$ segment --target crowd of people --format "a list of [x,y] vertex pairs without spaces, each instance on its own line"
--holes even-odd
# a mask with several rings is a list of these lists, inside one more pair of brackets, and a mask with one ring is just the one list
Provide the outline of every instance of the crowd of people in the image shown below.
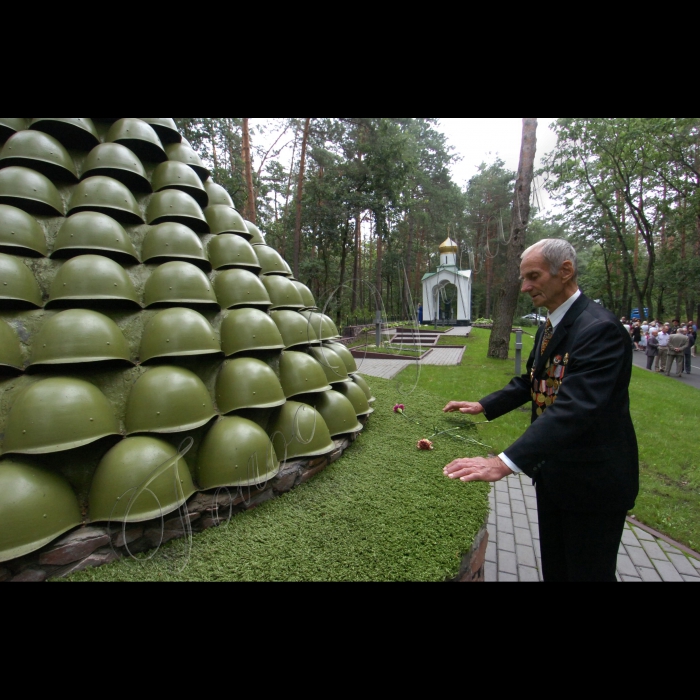
[[672,366],[676,364],[676,377],[681,378],[683,373],[691,374],[691,357],[696,357],[697,325],[690,319],[683,325],[676,319],[666,323],[662,323],[655,319],[651,321],[635,319],[628,320],[622,316],[621,321],[630,334],[630,338],[635,351],[645,352],[647,359],[647,370],[663,373],[670,377]]

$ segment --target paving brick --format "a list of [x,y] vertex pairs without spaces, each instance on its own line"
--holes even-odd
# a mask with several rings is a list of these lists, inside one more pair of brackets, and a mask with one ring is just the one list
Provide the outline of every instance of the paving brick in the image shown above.
[[537,565],[533,547],[517,544],[516,547],[516,553],[518,564],[522,566],[536,567]]
[[519,578],[521,582],[539,582],[540,580],[539,573],[536,568],[528,566],[522,566],[522,565],[518,567],[519,571]]
[[666,555],[661,549],[655,541],[642,540],[641,542],[642,546],[646,552],[649,557],[654,560],[669,561]]
[[530,523],[530,531],[533,538],[539,539],[539,525],[536,523]]
[[524,498],[525,504],[528,509],[536,509],[537,507],[536,499],[535,497],[525,496]]
[[631,529],[623,529],[622,538],[622,543],[626,545],[639,546],[639,541],[635,536]]
[[700,560],[696,559],[693,557],[689,557],[689,560],[692,565],[697,569],[700,569]]
[[499,582],[518,582],[519,580],[517,575],[512,574],[503,572],[499,572],[498,578]]
[[515,553],[499,551],[499,559],[498,563],[499,577],[501,572],[517,575],[517,565]]
[[511,512],[510,505],[505,503],[497,503],[496,510],[497,516],[511,519]]
[[498,582],[498,573],[497,569],[496,564],[486,561],[484,567],[484,574],[486,582]]
[[663,540],[657,539],[656,542],[664,551],[669,552],[675,554],[681,554],[681,550]]
[[528,519],[531,521],[529,522],[538,523],[538,513],[536,509],[532,509],[528,508],[527,511]]
[[494,510],[490,510],[487,522],[489,526],[491,526],[495,531],[496,521],[496,514]]
[[513,525],[512,518],[506,517],[499,517],[497,521],[497,529],[499,536],[501,532],[511,534],[513,534]]
[[534,487],[530,485],[526,484],[523,484],[522,487],[523,494],[527,496],[535,497],[536,493],[536,491]]
[[652,568],[653,566],[649,558],[641,547],[625,546],[626,550],[632,561],[636,567],[641,567]]
[[516,527],[514,530],[515,540],[517,544],[532,546],[532,537],[529,529],[527,529]]
[[620,543],[618,550],[618,554],[626,554],[626,552],[622,543]]
[[540,540],[536,538],[533,538],[533,548],[538,559],[541,559],[541,555]]
[[510,508],[510,498],[508,492],[496,492],[496,505],[505,504]]
[[682,575],[682,579],[686,582],[700,582],[700,577]]
[[638,571],[643,581],[648,582],[661,582],[662,580],[656,570],[644,567],[637,567],[637,571]]
[[625,553],[626,554],[619,554],[617,560],[617,571],[622,575],[634,576],[638,576],[637,571],[632,561],[629,556]]
[[485,557],[486,561],[495,563],[497,560],[497,549],[496,545],[493,541],[489,541],[487,547]]
[[508,492],[508,488],[507,481],[501,480],[502,481],[498,481],[494,484],[496,492]]
[[617,583],[622,581],[620,574],[616,571],[615,575]]
[[668,552],[668,557],[678,572],[683,575],[694,576],[700,576],[700,571],[696,570],[686,556],[680,553],[676,554]]
[[640,577],[624,575],[621,575],[621,578],[622,582],[642,582],[642,580]]
[[526,515],[520,513],[512,512],[513,523],[515,527],[529,529],[529,523]]
[[682,582],[683,580],[680,573],[676,569],[668,560],[664,561],[654,559],[653,562],[654,566],[663,580],[666,582]]
[[632,527],[632,529],[637,538],[641,540],[654,541],[655,539],[653,536],[640,528],[636,527]]
[[524,501],[522,500],[511,498],[511,509],[513,513],[517,513],[521,514],[526,515],[527,511]]
[[505,533],[500,533],[497,543],[497,549],[511,552],[515,552],[515,542],[513,534]]

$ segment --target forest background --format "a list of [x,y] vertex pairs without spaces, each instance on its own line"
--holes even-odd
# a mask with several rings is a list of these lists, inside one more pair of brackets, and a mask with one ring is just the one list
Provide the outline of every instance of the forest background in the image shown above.
[[[504,275],[516,175],[498,156],[482,163],[463,189],[452,179],[451,166],[458,157],[435,118],[279,118],[253,121],[247,118],[177,118],[178,127],[233,198],[236,208],[265,232],[266,241],[292,263],[296,278],[305,283],[340,326],[362,324],[374,319],[376,298],[381,298],[389,320],[408,320],[421,298],[421,278],[437,266],[439,244],[449,236],[459,243],[459,268],[473,270],[472,319],[491,318]],[[620,316],[629,316],[633,308],[642,310],[641,317],[685,320],[700,317],[700,118],[560,118],[551,123],[557,146],[544,156],[533,187],[532,210],[526,244],[548,237],[567,237],[580,253],[580,288]],[[527,297],[521,296],[514,317],[535,311]],[[543,211],[542,202],[545,191],[555,203],[554,213]]]

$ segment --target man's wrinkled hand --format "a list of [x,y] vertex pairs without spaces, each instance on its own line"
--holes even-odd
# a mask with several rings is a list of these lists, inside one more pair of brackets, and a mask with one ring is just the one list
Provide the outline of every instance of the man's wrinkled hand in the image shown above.
[[443,412],[449,413],[458,411],[463,414],[476,415],[482,414],[484,411],[483,406],[477,402],[467,402],[451,401],[443,408]]
[[498,481],[514,472],[498,457],[488,458],[477,457],[479,458],[466,458],[454,460],[444,468],[443,473],[451,479],[459,479],[464,482],[473,481],[480,481],[493,482]]

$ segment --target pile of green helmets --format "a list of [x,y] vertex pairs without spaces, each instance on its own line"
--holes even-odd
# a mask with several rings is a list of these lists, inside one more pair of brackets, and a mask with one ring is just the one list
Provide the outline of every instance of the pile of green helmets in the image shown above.
[[0,563],[40,549],[71,529],[90,523],[144,522],[174,512],[197,491],[263,485],[277,474],[284,461],[332,453],[335,438],[362,430],[361,417],[370,414],[371,394],[331,319],[319,311],[310,289],[294,278],[289,266],[256,225],[242,218],[228,192],[212,180],[208,167],[169,118],[0,118]]

